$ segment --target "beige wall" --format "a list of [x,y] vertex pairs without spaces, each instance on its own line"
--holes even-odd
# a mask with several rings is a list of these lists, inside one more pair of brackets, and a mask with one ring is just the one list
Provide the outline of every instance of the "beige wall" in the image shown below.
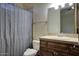
[[33,39],[39,40],[39,37],[42,36],[47,35],[47,15],[48,9],[44,6],[42,6],[38,5],[40,6],[35,6],[33,9]]

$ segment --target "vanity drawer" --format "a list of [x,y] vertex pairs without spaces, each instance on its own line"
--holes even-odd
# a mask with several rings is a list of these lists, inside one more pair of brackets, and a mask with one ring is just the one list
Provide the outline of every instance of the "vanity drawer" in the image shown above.
[[68,45],[58,43],[48,42],[48,44],[47,48],[51,50],[61,51],[64,52],[68,52]]
[[59,43],[49,42],[48,43],[48,48],[68,48],[68,45]]

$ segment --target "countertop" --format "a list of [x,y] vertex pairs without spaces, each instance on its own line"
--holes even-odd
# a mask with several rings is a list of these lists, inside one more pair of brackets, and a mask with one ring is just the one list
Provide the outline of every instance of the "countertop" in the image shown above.
[[63,36],[62,37],[60,36],[43,36],[39,38],[42,40],[52,40],[57,42],[61,42],[71,44],[75,44],[79,45],[79,41],[78,38],[67,37]]

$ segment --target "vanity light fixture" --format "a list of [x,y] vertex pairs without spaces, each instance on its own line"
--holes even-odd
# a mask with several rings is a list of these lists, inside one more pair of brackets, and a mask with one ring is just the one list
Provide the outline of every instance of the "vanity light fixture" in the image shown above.
[[[49,8],[53,8],[52,7],[56,10],[60,8],[64,8],[66,4],[69,4],[67,5],[72,6],[74,4],[72,3],[54,3],[50,4]],[[72,9],[74,9],[73,6]]]

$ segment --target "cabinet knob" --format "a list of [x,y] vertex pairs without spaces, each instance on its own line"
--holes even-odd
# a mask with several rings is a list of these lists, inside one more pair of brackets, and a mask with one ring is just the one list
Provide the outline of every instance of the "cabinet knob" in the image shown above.
[[72,47],[75,48],[75,45]]

